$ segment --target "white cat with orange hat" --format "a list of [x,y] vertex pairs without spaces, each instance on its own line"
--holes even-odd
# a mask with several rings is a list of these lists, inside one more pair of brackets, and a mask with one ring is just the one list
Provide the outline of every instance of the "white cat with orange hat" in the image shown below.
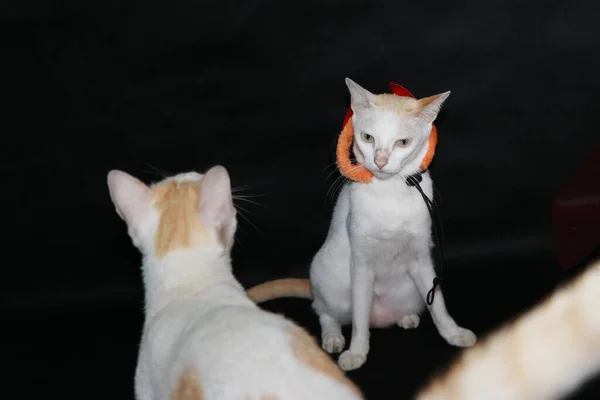
[[[357,369],[366,361],[369,350],[369,327],[384,327],[397,324],[406,329],[418,327],[421,314],[427,307],[440,334],[449,344],[457,346],[472,346],[476,341],[475,333],[460,327],[448,313],[440,288],[435,288],[435,299],[430,306],[425,301],[435,276],[432,254],[431,218],[421,193],[406,183],[408,176],[421,172],[421,189],[432,200],[432,180],[423,162],[432,158],[432,137],[433,123],[443,103],[450,96],[448,92],[417,100],[411,97],[392,94],[373,94],[347,78],[346,83],[350,92],[352,117],[342,134],[352,134],[354,155],[360,164],[341,171],[353,180],[355,176],[368,174],[369,182],[352,181],[344,186],[339,195],[326,240],[314,257],[310,269],[310,280],[286,279],[268,282],[249,289],[249,296],[257,302],[288,296],[312,298],[321,323],[322,346],[328,353],[341,352],[346,345],[341,326],[352,322],[352,336],[349,348],[340,355],[338,362],[343,370]],[[338,159],[338,165],[342,168],[345,164]]]

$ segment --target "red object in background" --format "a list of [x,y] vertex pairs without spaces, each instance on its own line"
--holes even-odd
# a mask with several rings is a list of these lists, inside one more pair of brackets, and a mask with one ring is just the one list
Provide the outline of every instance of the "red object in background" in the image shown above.
[[562,268],[569,268],[583,261],[593,253],[600,245],[600,146],[597,146],[577,169],[570,182],[559,190],[554,199],[552,206],[553,240],[558,262]]

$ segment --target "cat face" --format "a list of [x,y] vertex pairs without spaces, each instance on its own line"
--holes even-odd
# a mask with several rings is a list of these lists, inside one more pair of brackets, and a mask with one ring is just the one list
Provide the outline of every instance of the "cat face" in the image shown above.
[[353,150],[357,160],[372,172],[374,176],[380,179],[386,179],[395,175],[399,174],[405,177],[419,171],[421,162],[427,151],[428,140],[433,123],[443,103],[451,92],[447,92],[422,99],[417,99],[389,94],[374,95],[346,77],[346,81],[351,97],[351,107],[353,111],[352,122],[354,130],[354,139]]
[[134,177],[124,172],[116,170],[110,171],[107,178],[110,196],[117,213],[127,224],[129,234],[135,246],[146,256],[163,257],[175,250],[190,248],[213,248],[217,251],[230,252],[233,245],[237,223],[235,209],[233,205],[229,175],[224,167],[214,166],[204,174],[192,172],[175,175],[155,184],[148,186]]

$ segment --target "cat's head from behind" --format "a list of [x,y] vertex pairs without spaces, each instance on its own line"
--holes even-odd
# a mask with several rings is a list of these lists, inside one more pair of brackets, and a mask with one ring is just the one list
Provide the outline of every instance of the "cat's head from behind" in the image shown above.
[[429,138],[433,123],[437,116],[442,105],[449,95],[450,91],[420,99],[389,94],[382,94],[376,95],[365,89],[347,77],[346,84],[350,92],[354,135],[353,151],[358,161],[380,179],[386,179],[395,175],[399,174],[405,177],[419,171],[421,162],[427,153]]
[[178,174],[151,185],[147,185],[136,178],[122,171],[113,170],[108,173],[107,182],[111,199],[119,216],[126,222],[129,234],[133,243],[145,257],[154,257],[161,259],[178,250],[192,249],[229,255],[233,244],[237,225],[235,209],[233,205],[230,180],[227,170],[221,166],[214,166],[203,174],[192,172]]

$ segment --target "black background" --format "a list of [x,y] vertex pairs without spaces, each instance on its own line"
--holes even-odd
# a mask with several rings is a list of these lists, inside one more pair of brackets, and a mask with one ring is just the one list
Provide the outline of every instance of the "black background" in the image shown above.
[[[117,167],[149,183],[169,174],[221,164],[228,168],[234,185],[261,205],[244,203],[233,256],[235,274],[246,287],[275,277],[307,276],[308,262],[325,237],[333,204],[330,188],[339,175],[333,166],[333,146],[350,101],[343,77],[349,77],[375,93],[387,92],[390,80],[404,85],[419,98],[449,90],[453,91],[438,119],[439,143],[432,170],[446,232],[446,289],[450,311],[460,323],[482,334],[537,301],[562,278],[553,257],[550,208],[553,196],[598,141],[600,41],[595,1],[434,1],[420,2],[349,0],[294,1],[94,1],[3,3],[0,14],[0,50],[2,55],[3,135],[5,262],[0,289],[10,346],[8,356],[21,389],[71,398],[132,398],[131,389],[142,319],[142,291],[139,269],[140,259],[111,203],[106,185],[106,172]],[[369,363],[350,375],[370,398],[384,398],[387,392],[404,399],[456,353],[438,336],[429,320],[416,331],[380,330],[373,333]],[[288,315],[319,335],[318,323],[306,300],[278,300],[264,307]]]

